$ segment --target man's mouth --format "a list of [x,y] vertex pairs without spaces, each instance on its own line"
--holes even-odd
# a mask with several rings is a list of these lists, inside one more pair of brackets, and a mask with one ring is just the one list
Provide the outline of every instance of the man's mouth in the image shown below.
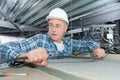
[[58,34],[53,34],[51,35],[56,36]]

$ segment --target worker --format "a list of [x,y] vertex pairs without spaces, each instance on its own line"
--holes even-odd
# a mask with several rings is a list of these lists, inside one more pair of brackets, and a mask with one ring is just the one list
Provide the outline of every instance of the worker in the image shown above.
[[67,56],[72,55],[72,50],[80,52],[87,51],[92,51],[94,56],[97,58],[101,58],[105,56],[105,51],[101,48],[100,47],[95,41],[75,40],[68,37],[64,37],[65,34],[68,28],[69,23],[68,19],[68,15],[67,14],[63,9],[59,8],[54,8],[54,9],[50,11],[50,12],[46,18],[46,19],[48,22],[49,27],[48,28],[48,33],[44,34],[37,34],[27,39],[25,39],[21,41],[10,42],[3,44],[0,45],[0,53],[1,51],[0,58],[1,60],[5,59],[9,59],[22,57],[26,56],[29,58],[21,61],[38,65],[45,66],[49,63],[47,63],[47,58],[49,57],[62,55],[63,56]]

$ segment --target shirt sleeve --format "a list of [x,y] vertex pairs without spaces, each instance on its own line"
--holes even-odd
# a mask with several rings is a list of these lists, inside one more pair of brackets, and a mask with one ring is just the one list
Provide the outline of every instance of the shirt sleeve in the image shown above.
[[99,44],[96,42],[91,40],[87,41],[83,40],[74,40],[73,38],[72,43],[73,49],[74,51],[85,52],[89,52],[94,50],[94,49],[99,47]]
[[25,39],[21,41],[10,42],[6,43],[0,45],[0,50],[3,57],[3,54],[5,59],[10,58],[8,59],[15,58],[21,53],[26,52],[27,52],[38,47],[40,44],[39,45],[40,35],[36,35],[30,38],[26,39]]

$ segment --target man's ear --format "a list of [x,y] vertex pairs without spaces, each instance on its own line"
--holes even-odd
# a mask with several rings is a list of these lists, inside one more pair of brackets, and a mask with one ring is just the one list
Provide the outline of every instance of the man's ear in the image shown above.
[[68,26],[66,24],[65,28],[65,32],[67,32]]

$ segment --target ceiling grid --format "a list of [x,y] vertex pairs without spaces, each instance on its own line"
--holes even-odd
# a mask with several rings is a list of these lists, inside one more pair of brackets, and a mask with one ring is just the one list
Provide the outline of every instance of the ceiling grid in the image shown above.
[[[20,32],[29,33],[30,31],[34,34],[36,34],[36,31],[43,33],[45,33],[47,32],[48,24],[46,20],[46,17],[51,9],[58,7],[60,7],[64,9],[68,14],[69,18],[71,24],[72,23],[69,28],[73,27],[71,28],[73,29],[80,28],[80,20],[82,19],[83,24],[88,25],[94,24],[103,23],[107,21],[116,20],[120,19],[120,15],[117,14],[120,12],[120,1],[118,0],[0,0],[0,24],[2,21],[6,22],[5,24],[1,24],[0,27],[0,34],[7,34],[12,33],[11,34],[16,32],[17,33],[22,33]],[[111,17],[107,17],[110,16],[111,14]],[[115,14],[117,15],[114,15]],[[6,31],[3,31],[4,30]]]

